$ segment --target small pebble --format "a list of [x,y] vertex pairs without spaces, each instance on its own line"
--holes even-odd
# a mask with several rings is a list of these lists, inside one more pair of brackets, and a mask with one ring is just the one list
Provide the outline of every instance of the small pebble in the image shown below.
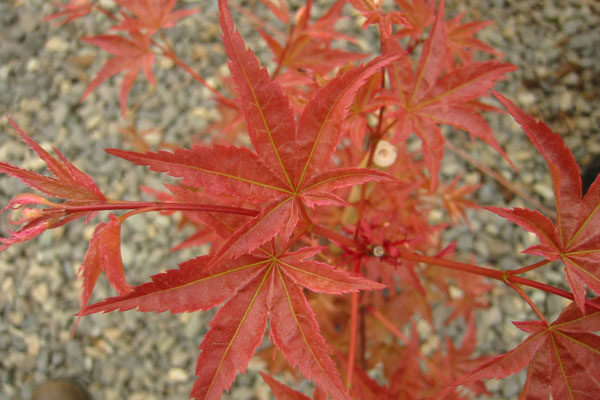
[[[80,220],[64,228],[63,235],[47,232],[41,238],[9,248],[0,254],[0,310],[7,324],[0,324],[0,349],[3,353],[0,398],[31,399],[36,385],[51,376],[83,376],[99,399],[185,400],[189,395],[200,342],[215,311],[176,315],[128,312],[83,317],[73,338],[70,331],[79,305],[81,282],[72,279],[82,261],[96,222],[108,218],[101,214],[87,226]],[[106,154],[102,149],[124,146],[118,128],[127,122],[120,116],[118,93],[123,74],[108,79],[81,103],[81,94],[110,55],[71,36],[91,36],[103,33],[111,24],[103,18],[81,19],[61,28],[41,20],[58,9],[45,0],[0,2],[0,21],[7,35],[0,35],[0,115],[9,115],[47,150],[53,145],[92,176],[109,197],[140,200],[139,184],[153,182],[159,188],[165,178]],[[497,23],[481,31],[478,37],[505,54],[504,62],[514,63],[519,69],[494,87],[542,120],[573,145],[578,158],[599,154],[600,97],[592,95],[597,91],[600,8],[595,1],[524,0],[510,1],[447,0],[447,10],[458,10],[457,3],[467,11],[463,21],[490,19]],[[154,70],[158,83],[151,89],[142,73],[135,82],[127,106],[144,103],[136,116],[139,126],[158,129],[145,137],[151,147],[162,141],[188,146],[191,133],[200,132],[218,116],[209,91],[196,84],[167,58],[158,58]],[[456,243],[481,265],[496,269],[514,268],[538,261],[515,252],[536,243],[538,239],[487,211],[475,210],[472,233],[461,227],[448,230],[447,239]],[[160,251],[182,241],[185,236],[173,230],[174,219],[135,216],[124,225],[122,250],[127,278],[133,283],[147,282],[149,275],[197,255],[196,248],[180,255]],[[474,151],[481,161],[498,168],[500,173],[533,189],[533,194],[552,207],[554,195],[548,169],[519,126],[507,114],[485,114],[499,142],[524,175],[519,177],[484,148]],[[206,2],[203,13],[183,19],[181,25],[165,32],[185,60],[214,86],[221,87],[215,73],[227,74],[216,13],[217,2]],[[501,285],[488,296],[492,308],[478,311],[478,348],[496,354],[510,350],[526,336],[509,322],[514,319],[536,319],[522,299]],[[482,184],[474,198],[485,205],[533,207],[508,197],[499,184],[457,158],[442,166],[445,177],[463,172],[466,182]],[[48,175],[45,165],[14,135],[5,118],[0,118],[0,162],[14,163]],[[268,398],[270,392],[262,380],[251,373],[238,377],[227,399]],[[526,376],[524,371],[514,377],[486,383],[497,398],[516,398]],[[534,291],[531,296],[552,321],[567,305],[558,297]],[[16,180],[0,175],[0,209],[24,186]],[[558,263],[539,271],[546,283],[558,286],[565,283],[564,265]],[[366,51],[373,46],[373,28],[362,31],[360,18],[352,17],[344,24],[363,33],[357,44]],[[419,323],[419,332],[427,337],[428,351],[433,351],[442,341],[426,322]],[[115,294],[101,274],[92,302]],[[102,0],[98,3],[115,13],[118,8],[114,1]],[[240,28],[245,39],[257,34],[250,25]],[[271,58],[262,45],[254,45],[263,61]],[[408,143],[411,150],[420,151],[419,140]],[[445,215],[436,210],[431,216],[443,222]],[[452,286],[451,297],[460,297],[460,288]],[[183,7],[193,7],[197,0],[180,2]],[[208,25],[200,33],[194,33],[200,23]],[[6,233],[6,223],[0,222],[2,234]],[[462,331],[448,327],[452,336]]]

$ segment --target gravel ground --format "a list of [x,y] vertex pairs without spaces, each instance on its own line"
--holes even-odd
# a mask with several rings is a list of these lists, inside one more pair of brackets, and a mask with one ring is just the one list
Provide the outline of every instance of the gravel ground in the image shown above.
[[[99,315],[84,319],[71,339],[72,314],[78,309],[79,283],[72,280],[82,260],[94,227],[76,223],[54,230],[25,245],[17,245],[0,254],[0,354],[0,399],[29,399],[34,387],[48,378],[77,376],[97,399],[186,399],[193,381],[193,369],[198,346],[212,312],[176,315],[137,313]],[[120,79],[112,79],[102,85],[82,103],[78,102],[87,82],[103,63],[96,49],[72,38],[104,32],[108,21],[101,19],[87,19],[59,28],[40,20],[55,9],[43,0],[5,0],[0,3],[0,114],[8,114],[46,148],[54,145],[83,170],[91,174],[111,198],[140,199],[139,184],[159,188],[163,178],[103,153],[102,148],[122,146],[118,97]],[[492,19],[497,23],[481,33],[480,38],[505,54],[505,59],[520,68],[497,88],[531,113],[540,117],[565,139],[583,166],[600,153],[600,31],[600,3],[593,0],[504,1],[448,0],[447,8],[450,15],[466,9],[468,20]],[[158,86],[151,92],[144,83],[134,85],[130,100],[143,99],[140,129],[158,127],[165,140],[187,145],[191,134],[199,132],[214,115],[207,90],[187,90],[193,81],[167,61],[159,59],[155,68]],[[169,217],[137,216],[124,228],[123,255],[129,280],[140,284],[146,276],[195,255],[191,250],[169,255],[163,251],[184,237],[186,232],[172,232]],[[534,237],[488,213],[473,212],[472,234],[463,226],[448,231],[447,240],[456,240],[460,252],[475,254],[478,262],[504,267],[523,265],[528,259],[514,253],[536,242]],[[490,120],[503,147],[522,172],[519,177],[485,145],[464,143],[478,159],[490,165],[499,165],[504,176],[528,187],[535,197],[551,207],[553,199],[548,172],[541,157],[531,157],[531,147],[518,127],[507,116],[491,115]],[[216,19],[216,2],[185,1],[202,4],[206,11],[188,18],[169,33],[178,53],[206,77],[223,70],[224,62]],[[529,318],[524,303],[500,286],[491,292],[492,309],[479,313],[479,352],[503,352],[518,344],[524,336],[507,321]],[[483,183],[476,197],[482,204],[525,205],[520,199],[508,199],[494,181],[484,176],[450,153],[443,163],[443,174],[449,177],[462,170],[469,181]],[[0,160],[39,171],[44,166],[16,137],[3,117],[0,121]],[[264,383],[252,373],[238,378],[230,396],[235,399],[270,398]],[[515,398],[525,377],[521,374],[507,380],[487,384],[501,399]],[[14,180],[0,176],[0,205],[6,204],[11,197],[25,188]],[[536,292],[532,298],[545,310],[555,315],[562,309],[562,300]],[[563,283],[562,270],[558,268],[546,270],[545,281],[557,285]],[[459,338],[464,327],[459,322],[449,328]],[[98,296],[110,295],[109,288],[101,282]],[[463,143],[464,134],[459,134],[454,143]],[[264,54],[264,45],[257,42],[256,49]],[[0,233],[8,228],[2,218]],[[252,362],[251,372],[261,366]]]

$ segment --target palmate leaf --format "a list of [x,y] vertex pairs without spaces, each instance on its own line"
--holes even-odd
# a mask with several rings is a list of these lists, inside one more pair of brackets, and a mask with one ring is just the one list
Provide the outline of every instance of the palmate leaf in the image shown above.
[[277,5],[273,4],[273,0],[261,0],[262,3],[269,8],[270,11],[282,22],[286,25],[290,23],[291,17],[289,9],[285,1],[279,0]]
[[85,16],[89,14],[92,9],[93,5],[89,0],[70,0],[68,4],[58,4],[60,11],[59,11],[44,18],[44,21],[48,21],[53,19],[62,18],[62,20],[58,22],[58,25],[63,25],[74,20]]
[[151,48],[151,41],[149,37],[137,31],[132,31],[129,38],[116,35],[101,35],[90,37],[84,37],[80,40],[90,43],[107,51],[113,55],[103,66],[99,71],[97,75],[89,84],[82,96],[82,101],[103,82],[112,76],[125,71],[120,90],[121,113],[125,115],[129,92],[138,74],[143,70],[148,80],[152,83],[155,83],[152,67],[154,63],[154,54]]
[[462,12],[447,22],[448,28],[449,44],[452,54],[456,55],[459,60],[463,63],[471,60],[473,53],[477,50],[502,58],[502,54],[490,46],[478,40],[475,36],[479,31],[489,25],[493,24],[493,21],[478,21],[461,24],[461,20],[466,12]]
[[84,17],[89,14],[92,10],[93,4],[88,0],[70,0],[68,4],[57,4],[57,6],[60,10],[44,18],[44,21],[49,21],[58,18],[63,19],[57,22],[58,25],[63,25],[79,18]]
[[349,110],[349,114],[344,129],[346,136],[350,137],[355,146],[359,148],[363,145],[365,136],[368,130],[368,115],[374,112],[382,107],[395,104],[395,97],[386,93],[382,88],[382,82],[383,72],[378,72],[370,77],[368,81],[360,88],[355,97],[354,101]]
[[[513,65],[494,61],[468,63],[456,69],[445,71],[450,67],[447,62],[449,49],[447,25],[444,21],[444,0],[439,5],[437,15],[428,38],[424,44],[416,71],[412,71],[410,64],[402,60],[389,67],[390,84],[397,95],[400,108],[397,116],[399,140],[406,138],[412,131],[421,138],[423,155],[430,171],[432,189],[437,186],[437,178],[444,152],[444,139],[439,124],[447,124],[468,132],[472,136],[477,137],[492,147],[514,167],[494,137],[493,131],[479,112],[481,108],[472,102],[485,94],[503,75],[516,69]],[[391,50],[399,45],[390,40],[385,46]]]
[[[477,334],[475,326],[475,319],[472,315],[468,320],[468,325],[461,343],[461,347],[457,348],[452,339],[446,336],[445,354],[439,349],[432,355],[431,362],[437,367],[431,369],[429,379],[431,380],[427,386],[429,391],[433,392],[435,387],[443,388],[447,385],[452,383],[457,379],[463,376],[468,372],[485,361],[489,360],[490,356],[481,356],[474,359],[473,354],[477,346]],[[478,380],[474,380],[466,384],[472,393],[479,395],[485,394],[490,395],[482,381]],[[456,390],[454,394],[447,394],[447,398],[460,398]]]
[[219,399],[223,390],[229,388],[237,372],[245,370],[252,356],[262,340],[267,321],[270,320],[270,339],[283,354],[291,365],[296,366],[307,379],[314,379],[315,383],[335,400],[349,398],[345,387],[338,374],[335,364],[331,359],[324,339],[321,335],[314,314],[302,292],[302,288],[324,293],[339,294],[363,290],[382,289],[382,285],[334,268],[330,265],[308,260],[322,249],[307,247],[294,252],[281,252],[276,248],[260,248],[251,255],[246,255],[219,265],[212,269],[206,268],[211,264],[209,255],[180,264],[180,268],[153,276],[151,282],[135,287],[131,293],[88,306],[80,315],[117,310],[164,311],[175,313],[209,309],[227,300],[210,323],[210,329],[200,347],[202,351],[198,359],[196,373],[198,377],[192,390],[191,396],[198,399]]
[[4,162],[0,162],[0,172],[10,175],[20,180],[27,185],[42,192],[47,195],[57,198],[82,201],[105,201],[106,199],[90,176],[86,174],[77,168],[69,161],[56,148],[52,148],[59,158],[57,159],[51,155],[46,151],[22,130],[12,119],[8,118],[9,122],[13,128],[21,138],[45,163],[48,168],[53,174],[55,178],[44,176],[12,165]]
[[[81,309],[87,306],[100,273],[104,271],[108,280],[111,285],[120,295],[124,295],[131,291],[131,286],[126,282],[121,254],[121,220],[111,214],[109,222],[97,224],[82,263],[77,274],[83,278],[80,300],[80,305]],[[78,317],[73,329],[75,329],[79,321]]]
[[514,322],[519,329],[530,334],[520,345],[511,351],[487,361],[458,380],[456,384],[465,384],[483,379],[500,378],[514,374],[529,365],[526,384],[519,398],[525,400],[548,400],[551,393],[553,399],[592,400],[600,397],[600,338],[595,332],[600,331],[600,311],[592,307],[587,308],[585,315],[573,303],[549,326],[540,321]]
[[[339,0],[329,8],[325,14],[316,20],[311,22],[312,0],[308,0],[304,6],[298,9],[294,18],[293,28],[283,44],[274,37],[270,35],[259,25],[257,29],[273,53],[275,63],[286,70],[285,74],[294,76],[305,75],[305,71],[299,75],[298,70],[307,71],[320,75],[326,75],[337,68],[364,58],[366,55],[333,48],[331,44],[332,40],[343,40],[351,42],[357,42],[353,37],[338,32],[335,28],[336,24],[342,17],[342,10],[346,1]],[[284,24],[288,25],[291,18],[287,9],[276,8],[273,4],[267,1],[263,1],[269,8]],[[254,19],[260,21],[256,16]]]
[[440,190],[443,205],[446,209],[451,220],[456,223],[463,220],[469,229],[470,226],[466,213],[467,208],[477,208],[480,206],[473,201],[467,198],[478,189],[480,185],[468,185],[458,186],[461,176],[456,176],[450,183],[441,185]]
[[197,146],[191,149],[177,149],[173,154],[165,151],[141,153],[118,150],[107,150],[112,154],[170,175],[183,178],[182,183],[187,186],[202,187],[209,193],[225,193],[261,206],[261,213],[236,231],[215,254],[214,263],[250,252],[280,233],[285,237],[290,235],[297,223],[300,207],[321,205],[339,204],[341,200],[330,193],[336,189],[360,184],[370,181],[393,181],[390,176],[380,171],[354,168],[327,170],[329,160],[339,142],[345,117],[354,95],[361,85],[374,73],[400,57],[396,54],[379,57],[364,65],[353,68],[331,81],[316,93],[296,122],[288,99],[278,83],[272,80],[251,51],[246,49],[240,35],[236,32],[225,1],[219,3],[223,39],[237,93],[237,104],[246,121],[249,135],[255,151],[226,146],[209,148]]
[[199,10],[197,9],[185,9],[174,11],[173,10],[177,0],[115,0],[116,3],[130,11],[137,18],[126,18],[123,22],[111,28],[117,30],[138,31],[144,28],[149,35],[159,29],[165,29],[172,28],[177,22],[180,19],[195,13]]
[[432,0],[394,0],[396,5],[404,14],[410,23],[410,30],[407,26],[395,35],[400,36],[410,36],[413,40],[417,40],[422,34],[425,29],[430,26],[435,17],[435,6],[436,2]]
[[[38,236],[48,229],[56,228],[84,216],[87,222],[96,215],[97,211],[82,211],[67,213],[64,209],[70,206],[103,205],[111,201],[104,196],[91,177],[73,165],[64,155],[54,148],[57,158],[52,156],[22,130],[10,117],[9,122],[21,138],[44,162],[55,177],[44,176],[0,161],[0,173],[5,173],[19,179],[29,186],[40,191],[48,196],[63,199],[62,204],[54,203],[41,196],[27,193],[16,195],[0,213],[10,209],[21,209],[23,217],[16,221],[8,221],[15,225],[23,225],[20,230],[14,232],[7,238],[0,238],[0,252],[13,244],[26,241]],[[83,283],[80,301],[82,309],[87,304],[100,273],[104,271],[110,284],[121,294],[126,294],[130,289],[125,279],[120,252],[120,220],[111,215],[109,222],[100,224],[96,227],[84,260],[79,270]],[[45,206],[48,208],[29,208],[28,206]]]
[[[274,395],[277,400],[311,400],[309,397],[299,392],[280,382],[275,379],[270,375],[266,373],[259,371],[259,372],[263,379],[270,387]],[[318,387],[316,387],[313,393],[312,400],[326,400],[327,398],[326,394]]]
[[277,400],[311,400],[309,397],[299,392],[280,382],[275,379],[270,375],[263,372],[259,372],[265,382],[269,385],[273,393]]
[[[358,400],[406,400],[406,398],[394,392],[388,387],[379,383],[368,375],[360,366],[355,364],[353,368],[352,390],[352,398]],[[334,347],[334,356],[339,364],[342,374],[347,374],[348,366],[348,355]],[[414,398],[415,388],[407,385],[395,375],[390,383],[402,385],[404,389],[412,394],[411,398]],[[403,359],[402,366],[407,366],[407,360],[412,355],[414,359],[418,353],[417,347],[411,350],[417,350],[417,352],[406,354],[407,357]],[[416,382],[413,379],[412,383]]]
[[404,13],[397,11],[386,11],[382,10],[383,2],[369,3],[359,0],[349,0],[350,4],[361,13],[365,20],[362,27],[364,29],[370,25],[377,24],[382,37],[386,39],[392,35],[393,29],[393,25],[401,25],[408,29],[412,28],[411,22]]
[[542,122],[538,122],[499,93],[494,93],[522,128],[545,159],[551,173],[554,189],[557,216],[555,222],[539,212],[520,208],[508,209],[488,207],[488,209],[505,218],[536,234],[541,243],[527,249],[524,252],[542,256],[549,260],[561,259],[565,266],[565,272],[570,287],[574,294],[576,303],[583,312],[585,304],[586,286],[600,294],[600,177],[596,179],[586,194],[582,199],[582,187],[579,168],[571,151],[564,143],[561,137]]
[[[10,210],[20,209],[24,216],[16,221],[8,220],[14,225],[23,225],[20,230],[10,232],[10,238],[0,238],[0,251],[4,250],[13,244],[26,241],[38,236],[48,229],[59,227],[81,217],[85,216],[87,222],[97,213],[93,212],[76,212],[69,214],[62,212],[61,206],[105,203],[107,200],[90,176],[77,168],[56,149],[53,149],[59,158],[53,157],[30,137],[12,120],[8,118],[9,122],[21,138],[44,162],[54,177],[46,176],[2,162],[0,162],[0,173],[4,173],[20,180],[30,187],[38,190],[48,196],[66,200],[60,205],[52,202],[41,196],[28,193],[23,193],[14,197],[0,213]],[[48,208],[36,208],[40,206],[45,206]]]

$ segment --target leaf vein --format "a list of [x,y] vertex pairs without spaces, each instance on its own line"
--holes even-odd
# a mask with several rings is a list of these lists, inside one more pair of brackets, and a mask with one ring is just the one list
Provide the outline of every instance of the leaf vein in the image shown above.
[[274,153],[290,187],[294,191],[294,186],[290,178],[284,165],[275,143],[273,137],[271,130],[259,101],[257,97],[253,87],[238,53],[236,52],[236,57],[238,61],[238,65],[243,75],[253,99],[253,101],[257,109],[268,136]]
[[247,307],[233,335],[231,340],[228,342],[227,347],[221,358],[213,376],[207,389],[206,394],[208,395],[212,386],[215,381],[215,377],[218,375],[221,368],[226,357],[242,327],[260,292],[269,274],[273,267],[272,264],[264,274],[260,283],[257,289]]
[[551,343],[552,341],[552,347],[554,354],[556,357],[557,363],[560,369],[562,377],[563,377],[570,399],[574,400],[574,397],[566,375],[566,372],[562,363],[561,357],[560,357],[553,333],[550,333]]
[[319,359],[314,352],[312,347],[302,328],[300,322],[297,317],[291,298],[290,294],[284,280],[281,269],[277,266],[277,271],[282,285],[284,289],[287,300],[291,311],[297,326],[307,347],[309,350],[313,358],[317,363],[320,368],[329,379],[329,374],[326,368],[324,367]]

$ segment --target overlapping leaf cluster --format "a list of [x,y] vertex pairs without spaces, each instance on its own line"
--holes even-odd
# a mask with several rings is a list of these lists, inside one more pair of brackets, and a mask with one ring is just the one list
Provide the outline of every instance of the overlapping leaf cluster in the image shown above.
[[[532,119],[502,95],[493,93],[527,134],[550,168],[556,200],[556,222],[535,210],[488,208],[540,237],[540,244],[525,250],[544,260],[511,272],[463,263],[454,254],[454,244],[442,247],[443,230],[467,218],[465,209],[479,207],[467,197],[478,187],[462,184],[459,175],[447,183],[438,178],[446,141],[440,125],[449,125],[485,142],[511,163],[481,113],[496,109],[480,100],[515,66],[492,59],[500,54],[474,37],[488,22],[462,23],[462,14],[449,19],[443,2],[395,0],[393,9],[376,0],[337,0],[320,18],[314,18],[312,0],[292,14],[285,1],[260,0],[274,18],[219,0],[219,21],[231,76],[226,83],[229,93],[220,93],[181,60],[167,41],[165,31],[196,10],[176,9],[176,0],[117,0],[118,14],[91,0],[72,0],[48,19],[62,18],[63,24],[98,11],[115,21],[112,29],[121,33],[82,38],[113,55],[89,84],[83,99],[105,80],[124,71],[120,96],[122,113],[126,115],[128,91],[141,70],[152,83],[155,54],[166,56],[214,93],[221,119],[209,127],[214,144],[143,152],[109,149],[108,153],[181,179],[164,193],[145,188],[157,201],[135,202],[107,198],[90,178],[58,153],[55,159],[11,121],[18,134],[44,161],[55,177],[47,177],[0,161],[0,170],[61,203],[36,194],[18,194],[5,209],[21,210],[22,217],[10,222],[21,227],[3,239],[0,251],[84,216],[88,222],[101,210],[131,210],[98,223],[79,272],[84,280],[79,316],[101,312],[132,310],[177,313],[219,308],[201,344],[191,398],[218,399],[255,355],[266,331],[273,347],[259,351],[270,372],[261,374],[279,400],[308,398],[271,377],[285,369],[315,382],[314,399],[382,399],[465,398],[489,393],[482,380],[506,376],[530,366],[522,398],[589,399],[600,397],[598,302],[586,298],[586,287],[600,294],[600,182],[598,178],[582,199],[580,172],[569,149],[547,126]],[[121,224],[136,213],[181,211],[180,224],[192,223],[198,231],[175,248],[211,243],[210,252],[152,277],[150,282],[132,288],[126,281],[120,254]],[[486,293],[493,287],[484,277],[495,279],[515,290],[532,308],[539,320],[514,323],[531,336],[515,349],[500,356],[476,356],[475,309],[488,307]],[[415,326],[421,318],[433,328],[433,304],[449,307],[447,324],[457,319],[468,325],[460,347],[447,338],[431,352]],[[357,43],[357,39],[334,29],[347,10],[363,19],[363,28],[378,31],[380,55],[365,54],[335,47],[338,42]],[[230,6],[253,24],[274,55],[271,72],[261,65],[235,28]],[[523,284],[574,300],[551,324],[522,289]],[[563,262],[570,292],[519,276],[559,259]],[[101,271],[120,295],[88,305]],[[429,217],[442,206],[447,220],[434,225]],[[374,380],[368,373],[380,367],[385,379]],[[488,53],[488,61],[475,61],[475,51]],[[412,150],[413,133],[420,141],[420,151]],[[240,146],[240,137],[247,137],[251,146]]]

